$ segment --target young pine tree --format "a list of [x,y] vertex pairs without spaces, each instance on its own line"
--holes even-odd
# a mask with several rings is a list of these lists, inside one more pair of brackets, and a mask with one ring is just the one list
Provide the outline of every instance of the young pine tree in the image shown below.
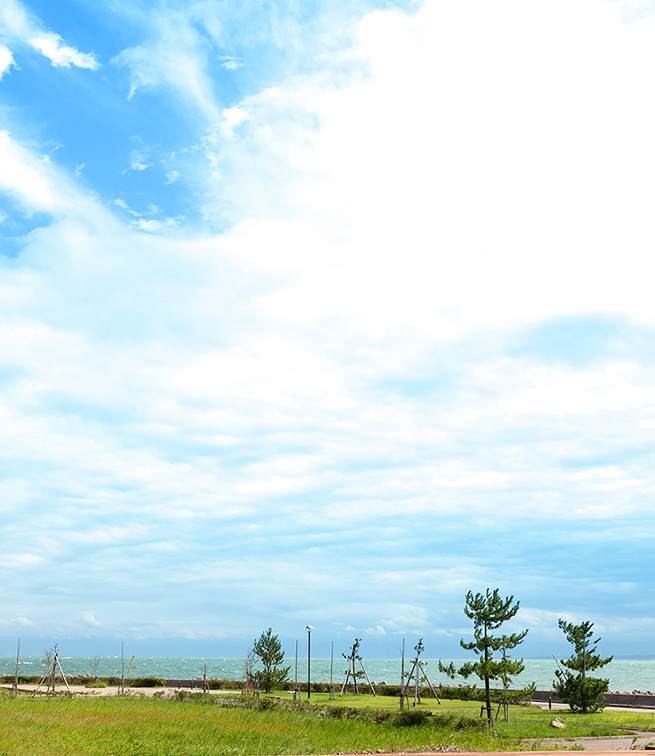
[[[470,642],[460,641],[460,645],[465,649],[474,651],[478,658],[475,662],[469,662],[456,670],[452,663],[446,666],[439,663],[439,670],[453,677],[458,674],[466,678],[473,674],[484,681],[487,717],[490,729],[493,729],[493,719],[490,684],[492,680],[501,680],[506,687],[511,681],[511,676],[521,673],[524,668],[523,659],[514,660],[507,657],[507,651],[513,649],[523,641],[528,631],[506,635],[495,635],[491,633],[516,615],[519,609],[519,602],[514,602],[513,595],[502,599],[497,588],[493,591],[487,589],[485,594],[468,592],[465,601],[464,614],[474,622],[474,640]],[[493,653],[502,652],[502,658],[495,657]]]
[[576,625],[560,619],[558,624],[565,634],[566,638],[575,647],[571,658],[561,662],[562,668],[555,671],[556,679],[553,684],[554,690],[564,702],[569,704],[572,710],[584,713],[593,712],[604,707],[602,697],[609,687],[609,680],[587,676],[588,672],[602,667],[612,661],[613,656],[602,659],[596,652],[600,638],[593,639],[593,623],[587,621]]
[[288,677],[290,666],[282,667],[284,660],[284,655],[278,635],[272,635],[272,628],[267,628],[254,643],[252,651],[264,668],[255,672],[253,676],[266,692],[270,692],[273,688],[286,681]]
[[364,672],[356,669],[356,662],[359,661],[361,666],[362,658],[359,651],[361,640],[356,638],[352,646],[348,655],[342,653],[343,658],[349,662],[346,680],[351,676],[352,676],[355,694],[359,694],[358,684],[364,676]]

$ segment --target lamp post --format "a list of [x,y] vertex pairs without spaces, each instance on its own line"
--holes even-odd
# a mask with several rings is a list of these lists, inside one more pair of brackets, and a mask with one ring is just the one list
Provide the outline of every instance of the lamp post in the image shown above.
[[307,698],[310,699],[311,687],[310,689],[311,681],[311,632],[314,628],[310,625],[307,625],[306,628],[308,636],[308,661],[307,694]]

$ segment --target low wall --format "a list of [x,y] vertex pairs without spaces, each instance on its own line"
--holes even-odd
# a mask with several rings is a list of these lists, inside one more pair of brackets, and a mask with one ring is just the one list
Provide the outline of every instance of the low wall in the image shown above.
[[[655,695],[650,695],[642,693],[636,693],[632,694],[624,693],[608,693],[604,695],[604,701],[606,706],[623,706],[645,708],[655,708]],[[532,701],[545,702],[551,699],[553,703],[562,703],[561,699],[552,691],[534,691],[532,697]]]
[[[655,695],[650,695],[643,693],[607,693],[604,697],[605,705],[609,707],[614,706],[620,706],[644,708],[650,708],[655,709]],[[169,679],[165,680],[166,687],[178,689],[203,689],[204,683],[202,678],[196,679]],[[542,690],[537,690],[533,692],[531,700],[537,702],[546,702],[550,699],[553,703],[560,704],[562,703],[561,699],[552,691]]]
[[175,688],[182,689],[180,688],[197,689],[203,689],[204,685],[203,679],[167,679],[165,682],[165,686],[169,688]]

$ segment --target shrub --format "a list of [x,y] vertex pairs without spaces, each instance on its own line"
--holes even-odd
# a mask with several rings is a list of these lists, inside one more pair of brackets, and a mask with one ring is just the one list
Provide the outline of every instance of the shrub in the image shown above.
[[368,714],[367,710],[354,707],[340,706],[326,706],[323,711],[323,716],[330,718],[342,720],[366,719]]
[[129,680],[124,681],[129,687],[144,688],[165,687],[165,680],[160,678],[153,678],[148,677],[144,678],[136,678]]
[[431,717],[431,713],[427,710],[415,709],[406,709],[395,714],[392,721],[393,724],[398,727],[406,727],[426,724]]
[[209,690],[241,690],[244,685],[244,681],[221,679],[211,679],[207,680]]
[[457,714],[448,713],[446,714],[438,714],[434,716],[432,722],[435,727],[443,727],[460,731],[462,730],[485,731],[487,727],[486,720],[474,717],[457,715]]

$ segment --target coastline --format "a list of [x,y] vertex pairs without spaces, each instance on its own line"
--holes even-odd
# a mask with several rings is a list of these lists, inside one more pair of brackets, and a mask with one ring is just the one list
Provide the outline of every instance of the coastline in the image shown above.
[[[134,657],[131,672],[127,674],[132,658],[128,653],[122,661],[120,657],[59,656],[66,675],[89,675],[97,673],[101,677],[120,677],[124,668],[126,680],[147,677],[162,679],[201,679],[206,672],[207,678],[221,680],[241,680],[245,679],[243,658],[221,657]],[[647,695],[655,691],[655,658],[639,659],[614,659],[598,676],[610,679],[609,693],[625,695]],[[553,659],[525,659],[525,672],[513,679],[512,688],[525,688],[535,681],[537,690],[551,690],[556,664]],[[370,679],[378,684],[400,684],[401,662],[399,658],[364,658],[363,661]],[[330,683],[332,665],[332,682],[339,686],[344,680],[345,663],[340,657],[331,665],[329,658],[311,658],[311,682]],[[437,659],[426,659],[426,670],[432,684],[448,686],[465,686],[475,681],[456,678],[452,680],[439,673]],[[41,676],[45,670],[43,656],[22,656],[18,673],[22,676]],[[0,673],[12,679],[16,670],[16,655],[0,655]],[[307,659],[298,659],[298,681],[307,681]],[[284,663],[291,665],[290,680],[294,673],[294,659],[287,656]]]
[[[216,696],[233,696],[242,694],[241,681],[232,681],[232,686],[206,688],[203,679],[179,679],[162,681],[164,685],[146,686],[134,685],[134,681],[125,679],[124,694],[150,697],[155,696],[172,697],[182,691],[199,693],[203,692]],[[604,696],[606,708],[627,711],[655,711],[655,694],[636,692],[632,694],[624,693],[608,693]],[[104,687],[90,688],[78,682],[67,685],[60,680],[55,687],[56,695],[69,693],[76,696],[103,697],[120,695],[122,686],[114,680]],[[543,709],[561,710],[570,708],[551,691],[535,690],[531,697],[531,703]],[[20,682],[17,689],[24,694],[47,695],[45,684]],[[13,680],[3,674],[0,678],[0,688],[8,691],[13,688]],[[479,701],[471,701],[471,705],[479,706]],[[455,690],[458,686],[449,686]],[[447,698],[443,702],[447,704]]]

